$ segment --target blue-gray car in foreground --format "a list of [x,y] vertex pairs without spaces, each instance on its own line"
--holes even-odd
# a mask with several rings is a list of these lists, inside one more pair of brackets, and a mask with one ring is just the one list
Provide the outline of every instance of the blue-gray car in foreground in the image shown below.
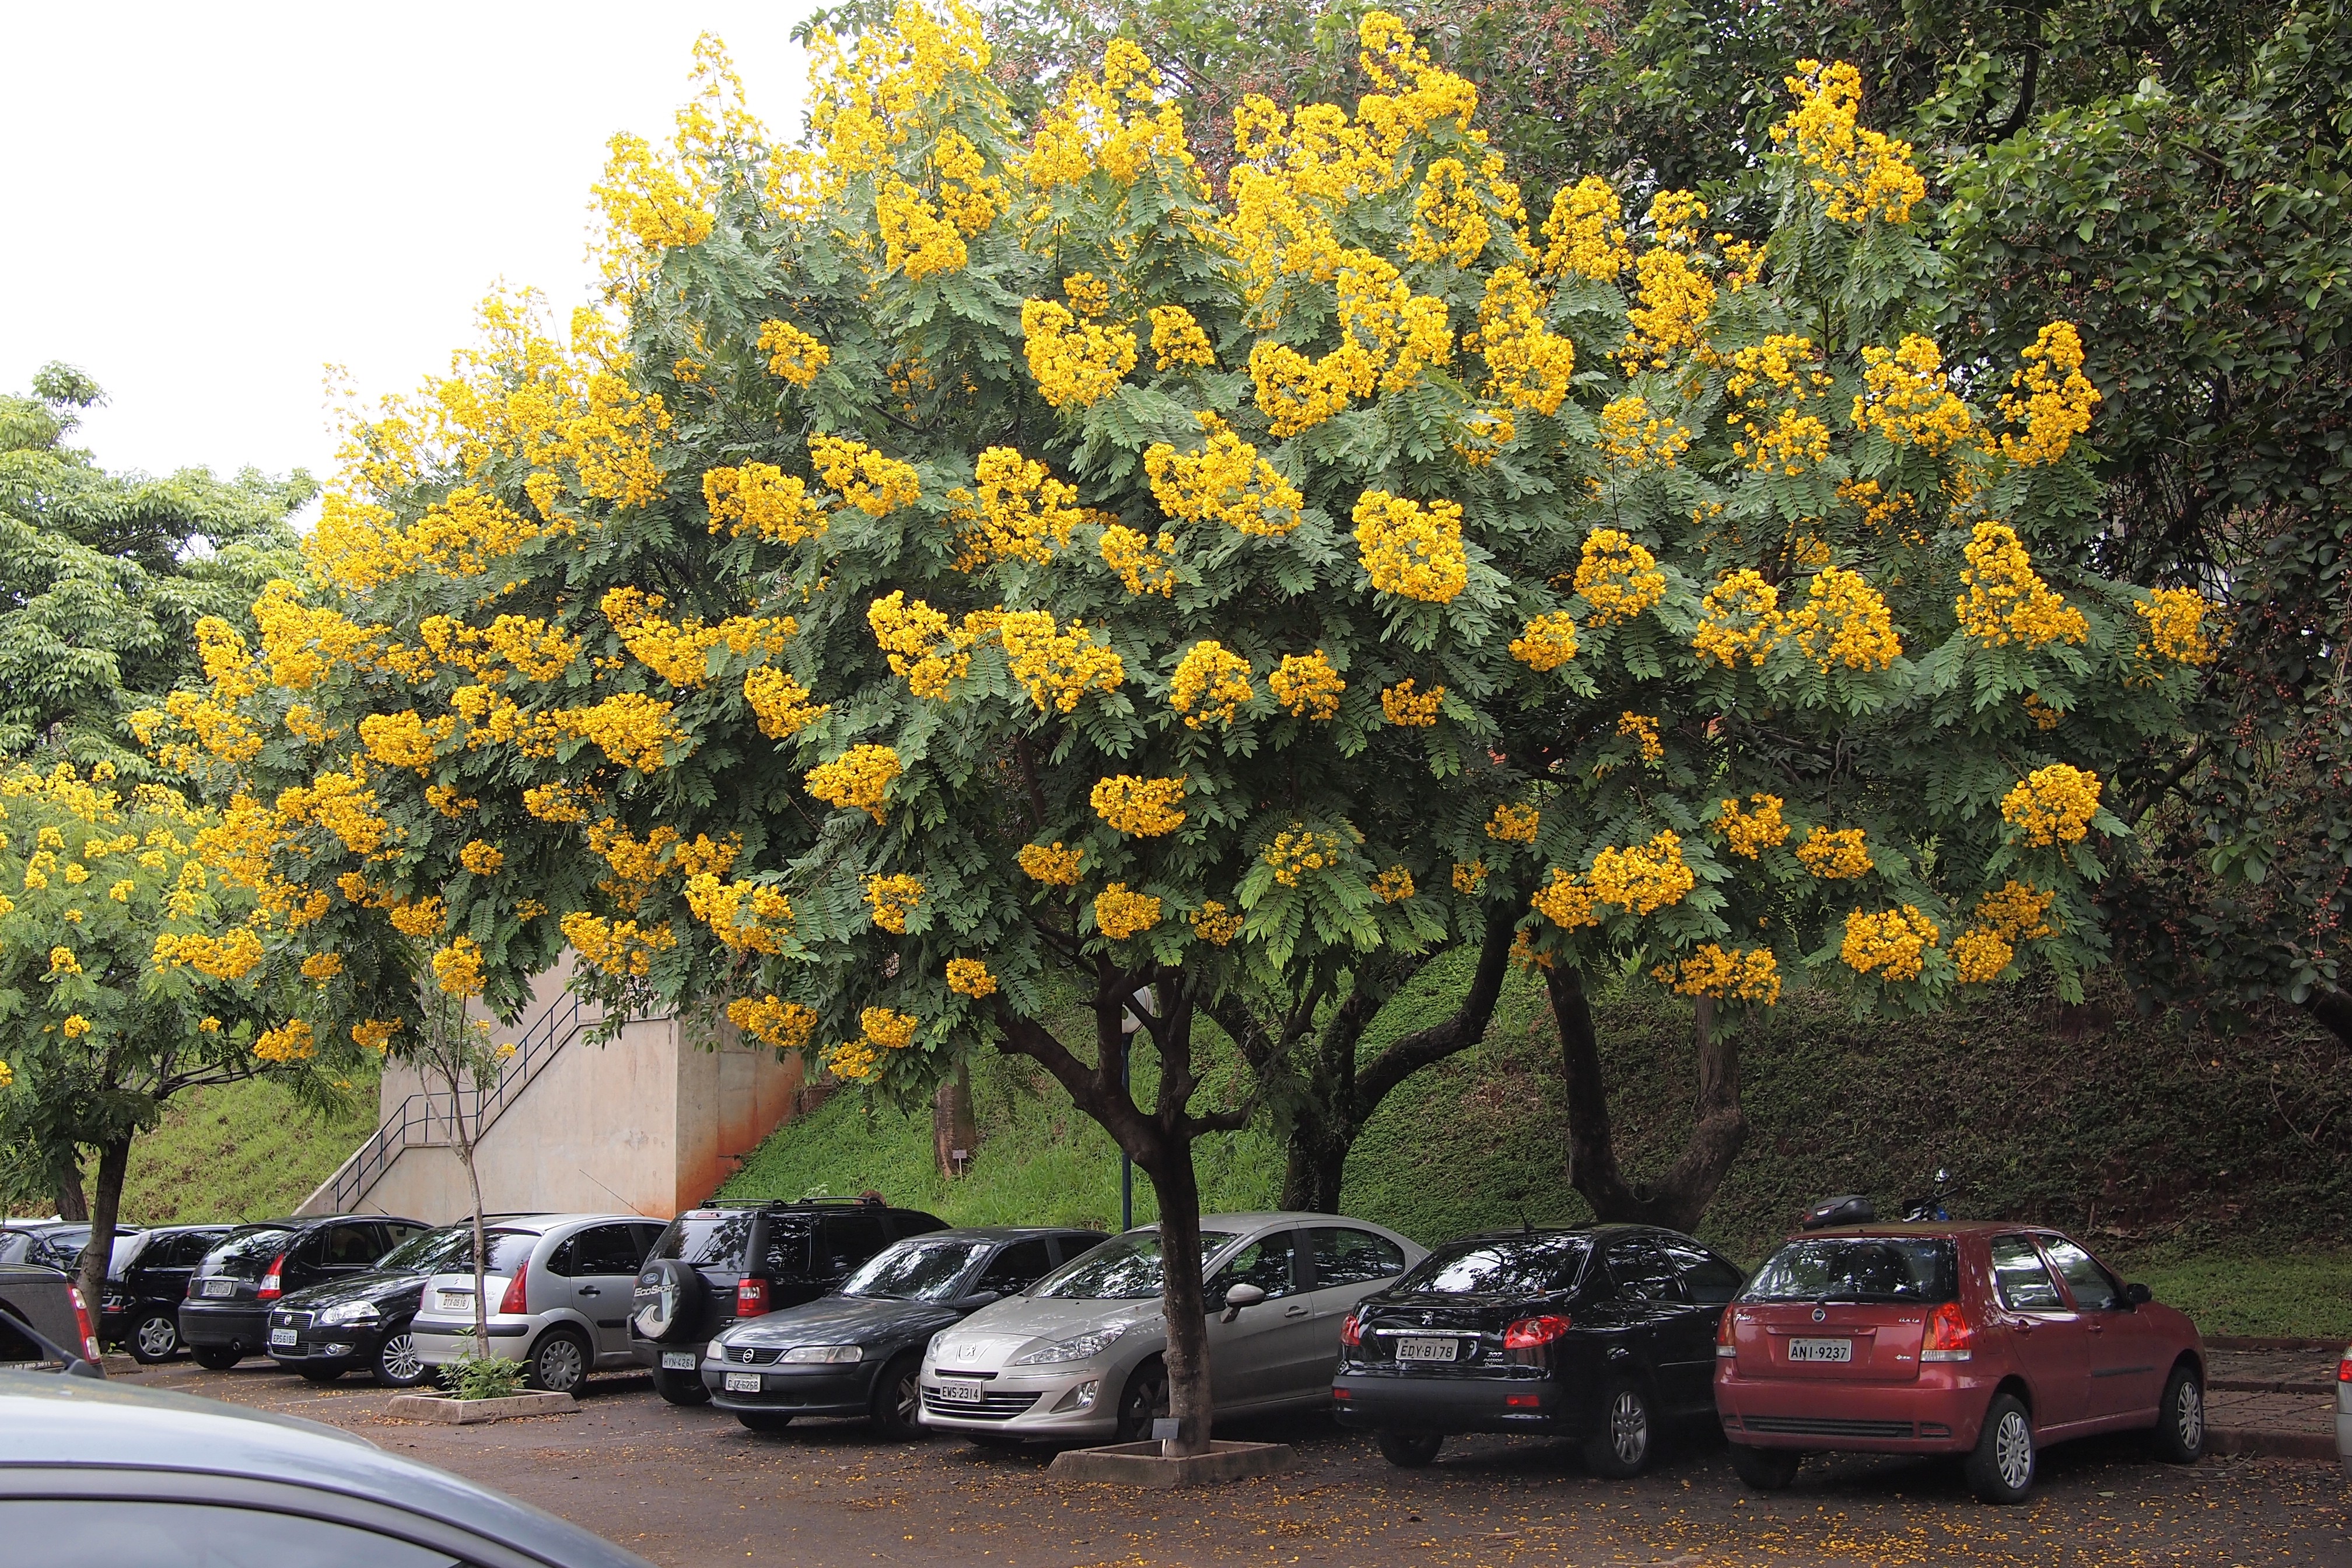
[[384,1453],[362,1438],[322,1425],[169,1393],[36,1373],[0,1373],[0,1537],[7,1562],[124,1564],[145,1568],[648,1568],[641,1558],[552,1516],[458,1477]]

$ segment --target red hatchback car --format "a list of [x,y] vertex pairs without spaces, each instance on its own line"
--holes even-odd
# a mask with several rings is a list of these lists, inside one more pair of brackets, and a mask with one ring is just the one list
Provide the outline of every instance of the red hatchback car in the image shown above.
[[1986,1502],[2019,1502],[2031,1489],[2038,1447],[2052,1441],[2118,1429],[2151,1429],[2163,1458],[2191,1463],[2204,1448],[2203,1344],[2195,1325],[2179,1312],[2154,1302],[2144,1286],[2126,1285],[2080,1246],[2053,1230],[2012,1224],[1943,1223],[1844,1226],[1795,1236],[1759,1269],[1720,1321],[1715,1399],[1738,1474],[1766,1489],[1790,1484],[1806,1450],[1964,1454],[1969,1486]]

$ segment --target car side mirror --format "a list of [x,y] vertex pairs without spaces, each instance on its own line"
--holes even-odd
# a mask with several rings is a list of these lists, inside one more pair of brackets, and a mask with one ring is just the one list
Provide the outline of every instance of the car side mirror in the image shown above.
[[1223,1294],[1224,1305],[1222,1321],[1227,1322],[1235,1321],[1241,1309],[1260,1303],[1266,1300],[1266,1293],[1264,1289],[1246,1283],[1236,1283],[1227,1288]]
[[2135,1308],[2153,1301],[2153,1293],[2145,1283],[2130,1283],[2126,1286],[2125,1294],[2126,1303]]
[[989,1289],[981,1289],[972,1292],[965,1298],[965,1304],[971,1310],[975,1310],[992,1304],[1003,1299],[1003,1292]]

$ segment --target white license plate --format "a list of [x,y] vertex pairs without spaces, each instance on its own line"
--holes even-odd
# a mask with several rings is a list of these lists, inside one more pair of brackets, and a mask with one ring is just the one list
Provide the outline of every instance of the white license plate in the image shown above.
[[1401,1362],[1454,1363],[1458,1359],[1460,1345],[1457,1340],[1451,1338],[1429,1337],[1408,1337],[1397,1340],[1395,1359]]
[[978,1405],[982,1400],[982,1386],[975,1382],[942,1382],[939,1386],[939,1396],[942,1402]]
[[445,1311],[470,1311],[473,1302],[471,1292],[441,1290],[436,1293],[436,1308]]
[[291,1347],[298,1342],[298,1332],[294,1328],[271,1328],[269,1334],[269,1344],[273,1347]]
[[724,1384],[726,1392],[756,1394],[762,1392],[762,1378],[761,1373],[730,1372],[725,1374]]
[[234,1280],[223,1278],[215,1278],[203,1281],[203,1295],[208,1298],[226,1298],[234,1293]]
[[1793,1363],[1850,1363],[1853,1359],[1853,1341],[1846,1339],[1825,1339],[1792,1338],[1789,1343],[1789,1360]]
[[697,1367],[698,1360],[693,1352],[663,1352],[661,1358],[661,1365],[666,1370],[679,1370],[691,1371]]

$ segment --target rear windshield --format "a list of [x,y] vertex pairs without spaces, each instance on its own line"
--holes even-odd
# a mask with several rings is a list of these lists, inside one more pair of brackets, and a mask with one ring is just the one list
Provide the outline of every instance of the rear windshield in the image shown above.
[[471,1227],[469,1224],[425,1232],[410,1238],[385,1255],[375,1267],[382,1269],[429,1274],[470,1269]]
[[1760,1269],[1738,1299],[1744,1301],[1842,1301],[1937,1304],[1956,1299],[1958,1291],[1956,1249],[1951,1240],[1895,1237],[1814,1237],[1784,1245]]
[[951,1300],[957,1285],[972,1262],[989,1247],[986,1241],[904,1241],[882,1251],[858,1268],[842,1286],[843,1295],[934,1301]]
[[691,1266],[740,1270],[744,1268],[755,1210],[722,1212],[697,1211],[679,1215],[660,1237],[647,1259],[680,1259]]
[[1394,1289],[1399,1294],[1542,1296],[1573,1288],[1591,1250],[1591,1237],[1576,1235],[1463,1240],[1440,1248],[1406,1274]]
[[[1030,1292],[1033,1297],[1096,1300],[1137,1300],[1159,1297],[1163,1288],[1160,1240],[1157,1232],[1128,1234],[1104,1243],[1047,1277]],[[1202,1233],[1201,1239],[1202,1265],[1205,1270],[1210,1258],[1234,1239],[1231,1233]]]
[[232,1233],[208,1254],[201,1269],[205,1272],[243,1279],[258,1279],[266,1272],[268,1265],[292,1245],[296,1233],[283,1228],[265,1227]]

